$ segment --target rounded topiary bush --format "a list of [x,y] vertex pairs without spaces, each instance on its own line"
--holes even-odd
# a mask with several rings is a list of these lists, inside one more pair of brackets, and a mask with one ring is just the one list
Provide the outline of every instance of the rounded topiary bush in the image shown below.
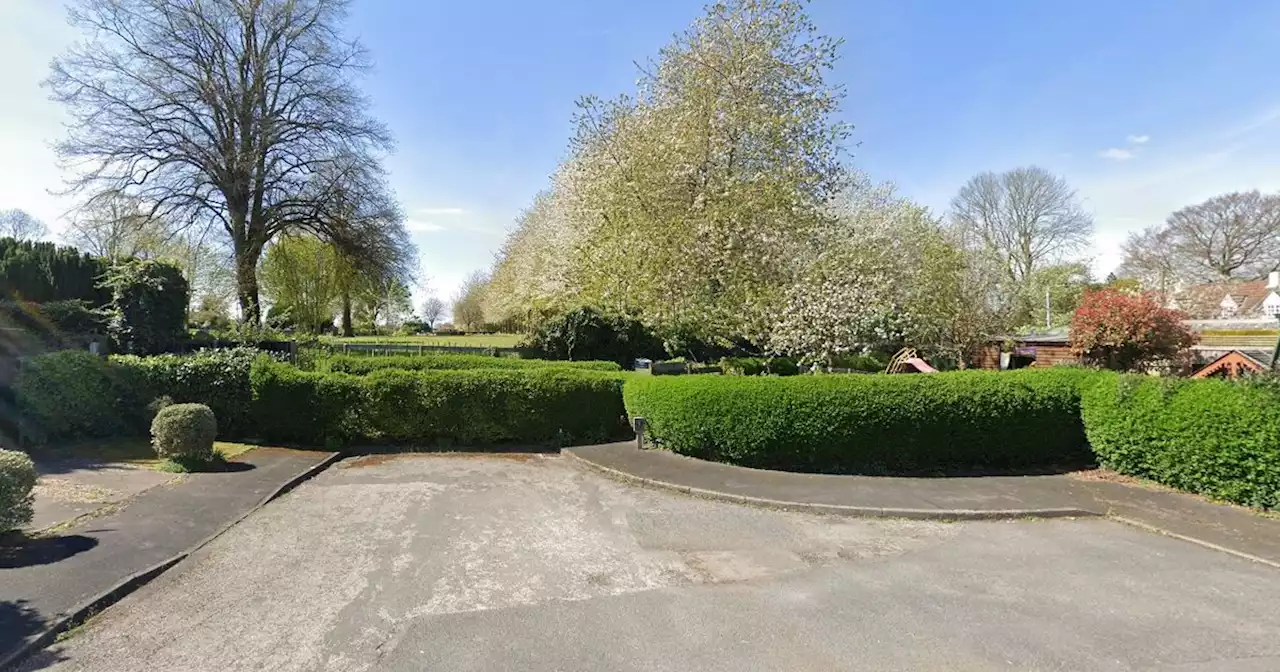
[[5,532],[23,527],[31,521],[33,514],[33,497],[32,493],[37,477],[34,465],[29,456],[23,452],[0,449],[0,532]]
[[217,432],[216,418],[208,405],[187,403],[165,406],[156,414],[151,429],[153,447],[160,457],[182,460],[211,460],[214,456],[213,445]]

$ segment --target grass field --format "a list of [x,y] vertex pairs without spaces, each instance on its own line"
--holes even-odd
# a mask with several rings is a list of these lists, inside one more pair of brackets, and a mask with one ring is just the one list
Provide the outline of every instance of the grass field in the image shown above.
[[338,338],[326,339],[335,344],[346,343],[379,343],[468,347],[515,347],[522,338],[520,334],[473,334],[469,335],[439,336],[433,335],[409,336],[359,336],[347,338]]

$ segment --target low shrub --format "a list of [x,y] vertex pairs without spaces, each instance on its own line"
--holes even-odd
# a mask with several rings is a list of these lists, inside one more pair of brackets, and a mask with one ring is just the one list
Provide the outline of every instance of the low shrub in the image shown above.
[[526,338],[521,347],[538,353],[541,357],[554,360],[606,360],[629,366],[637,358],[661,359],[666,353],[662,340],[643,324],[631,317],[604,314],[590,307],[580,307],[543,321],[534,332]]
[[1268,509],[1280,508],[1280,390],[1272,380],[1238,382],[1219,380],[1154,378],[1147,376],[1106,375],[1085,389],[1082,401],[1083,417],[1089,440],[1101,464],[1117,471],[1227,501]]
[[554,368],[618,372],[622,370],[617,363],[609,361],[560,361],[460,354],[426,354],[415,356],[364,356],[338,355],[317,361],[318,369],[361,375],[384,369],[395,369],[415,371],[430,370],[500,369],[523,369]]
[[721,359],[721,367],[724,374],[729,375],[755,376],[760,375],[774,375],[787,376],[796,375],[800,372],[799,367],[795,360],[789,358],[749,357],[735,357]]
[[217,433],[217,423],[215,415],[208,406],[202,404],[187,403],[167,405],[158,411],[151,425],[152,445],[159,457],[183,461],[208,461],[214,458],[213,446]]
[[1091,460],[1079,415],[1080,386],[1095,373],[1079,369],[1008,372],[970,371],[922,375],[806,376],[784,378],[691,376],[668,378],[635,377],[626,383],[623,393],[628,414],[647,418],[650,438],[677,453],[760,468],[833,473],[886,473],[985,468],[1010,469],[1081,463]]
[[148,357],[125,355],[111,357],[112,362],[118,366],[132,370],[140,386],[135,394],[147,403],[159,397],[166,396],[176,403],[199,403],[208,405],[218,419],[220,437],[225,439],[246,438],[254,433],[253,415],[250,406],[252,395],[250,384],[250,371],[253,361],[264,353],[256,349],[247,347],[202,350],[190,355],[160,355]]
[[136,371],[85,351],[70,350],[39,355],[23,363],[15,384],[15,395],[22,418],[26,440],[37,444],[68,440],[141,435],[145,430],[144,407],[155,395],[147,396]]
[[621,400],[622,374],[543,367],[520,370],[482,369],[409,371],[385,368],[361,377],[341,372],[304,372],[288,365],[261,360],[254,365],[252,379],[255,406],[265,438],[272,441],[331,446],[353,442],[430,446],[502,444],[553,445],[601,441],[625,433],[625,414]]
[[33,515],[33,490],[37,480],[37,476],[33,462],[25,452],[0,449],[0,533],[22,528],[31,522]]

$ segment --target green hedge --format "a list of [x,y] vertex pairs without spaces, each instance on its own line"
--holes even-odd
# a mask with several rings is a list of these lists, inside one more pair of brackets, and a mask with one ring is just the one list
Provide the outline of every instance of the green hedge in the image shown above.
[[257,349],[242,347],[222,350],[205,350],[189,355],[163,355],[144,357],[129,355],[115,356],[110,359],[116,366],[132,370],[138,386],[134,396],[142,400],[144,405],[159,397],[169,397],[174,403],[196,403],[208,405],[217,418],[220,438],[227,439],[247,438],[255,434],[251,405],[250,368],[255,359],[264,354]]
[[1093,373],[1080,369],[1013,372],[968,371],[925,375],[805,376],[782,378],[722,377],[633,378],[624,387],[625,406],[632,417],[646,417],[650,437],[675,452],[759,468],[835,473],[881,473],[983,468],[1021,468],[1087,462],[1090,458],[1079,414],[1079,388]]
[[548,368],[588,370],[616,372],[622,370],[618,363],[606,361],[558,361],[459,354],[429,354],[417,356],[363,356],[339,355],[319,360],[317,369],[361,375],[384,369],[394,369],[414,371],[431,370],[505,369],[518,369],[522,370]]
[[145,406],[149,401],[140,388],[141,379],[136,371],[85,351],[68,350],[38,356],[24,362],[15,383],[15,395],[22,420],[24,437],[29,442],[37,444],[56,441],[142,435],[146,432]]
[[218,418],[220,438],[242,438],[254,435],[249,372],[253,360],[262,354],[254,349],[206,350],[192,355],[128,356],[101,357],[76,349],[40,355],[24,362],[15,385],[15,397],[22,416],[24,437],[33,444],[86,439],[148,435],[152,412],[147,406],[162,396],[178,403],[202,403],[210,406]]
[[725,375],[743,375],[747,376],[770,375],[789,376],[796,375],[801,371],[795,360],[787,358],[743,357],[727,357],[720,360],[721,369]]
[[1083,414],[1089,441],[1102,464],[1117,471],[1228,501],[1269,509],[1280,508],[1280,391],[1272,381],[1242,382],[1193,379],[1167,379],[1109,374],[1087,388],[1083,396]]
[[288,365],[261,360],[253,365],[252,380],[255,407],[264,438],[272,441],[333,446],[352,442],[428,446],[518,444],[545,446],[603,441],[626,433],[625,414],[621,401],[622,375],[547,367],[522,370],[474,369],[447,371],[380,370],[362,377],[340,372],[304,372]]

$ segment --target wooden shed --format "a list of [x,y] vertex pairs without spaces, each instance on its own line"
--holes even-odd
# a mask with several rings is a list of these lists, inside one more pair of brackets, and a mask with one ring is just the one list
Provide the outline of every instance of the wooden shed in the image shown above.
[[980,353],[977,364],[978,368],[989,369],[1017,369],[1032,366],[1039,367],[1079,363],[1081,358],[1072,351],[1069,342],[1069,334],[1065,327],[1044,332],[1002,337],[992,339]]

